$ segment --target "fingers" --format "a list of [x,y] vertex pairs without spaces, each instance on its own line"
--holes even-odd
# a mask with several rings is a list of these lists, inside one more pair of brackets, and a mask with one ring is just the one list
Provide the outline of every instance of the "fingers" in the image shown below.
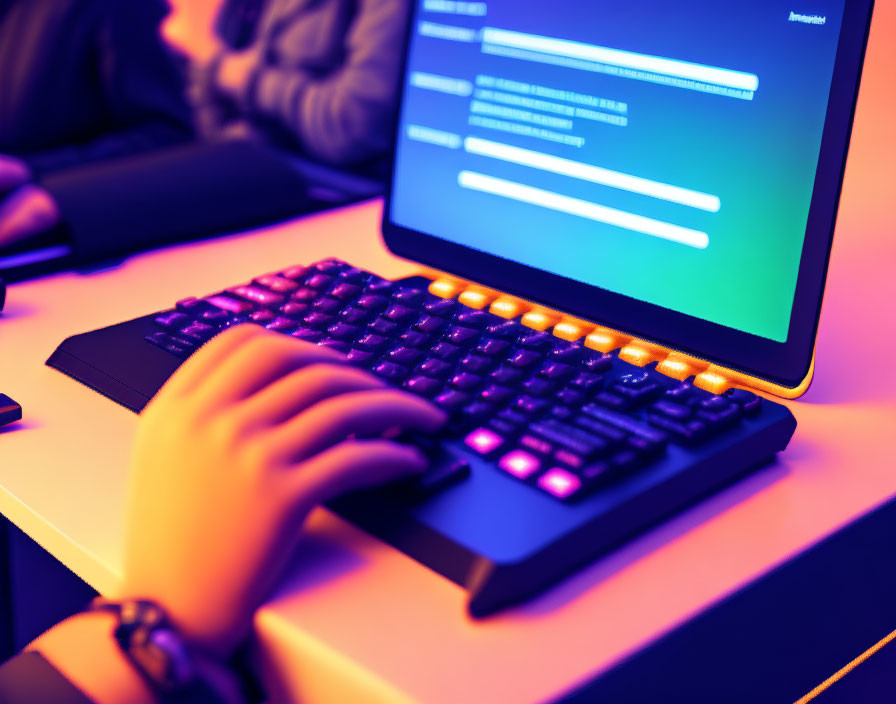
[[175,395],[180,396],[190,393],[199,385],[228,357],[237,349],[253,338],[266,334],[273,334],[254,324],[242,324],[228,329],[218,335],[204,345],[176,370],[164,386],[159,395]]
[[304,462],[291,473],[288,482],[292,487],[291,497],[298,509],[307,510],[315,504],[322,503],[342,494],[379,485],[424,471],[428,465],[428,459],[416,448],[385,440],[355,440],[341,443]]
[[50,229],[59,222],[60,216],[57,206],[50,195],[41,188],[32,184],[27,184],[20,187],[5,199],[0,206],[0,246],[12,244]]
[[279,333],[263,332],[263,334],[251,337],[222,357],[206,379],[202,379],[193,391],[200,405],[209,408],[221,408],[248,398],[282,377],[299,368],[318,363],[346,364],[345,357],[332,350],[305,342]]
[[244,419],[242,425],[248,428],[257,428],[276,425],[285,422],[321,401],[337,395],[383,388],[384,383],[367,372],[348,366],[327,364],[313,364],[285,375],[242,402],[238,411]]
[[328,398],[316,404],[301,414],[274,429],[266,441],[273,457],[283,464],[290,464],[310,457],[352,437],[377,437],[392,429],[413,430],[432,432],[441,427],[446,419],[445,414],[425,400],[395,389],[380,389],[345,394]]
[[4,155],[0,155],[0,192],[7,191],[17,187],[25,183],[31,179],[30,169],[24,162],[17,158]]

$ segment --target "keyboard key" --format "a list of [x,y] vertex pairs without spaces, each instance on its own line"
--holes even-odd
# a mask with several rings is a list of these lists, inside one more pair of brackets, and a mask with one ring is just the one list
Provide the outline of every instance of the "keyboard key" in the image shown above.
[[410,322],[412,319],[416,319],[418,314],[415,310],[401,305],[394,305],[389,307],[383,315],[387,319],[398,324]]
[[394,282],[377,277],[376,277],[366,286],[366,292],[372,294],[390,296],[397,286]]
[[491,370],[494,365],[493,359],[476,355],[468,355],[461,360],[459,364],[461,369],[468,372],[478,374],[484,374]]
[[501,420],[516,426],[520,426],[527,425],[530,419],[525,415],[511,408],[509,408],[499,412],[496,417]]
[[442,360],[438,359],[428,359],[419,366],[418,371],[426,376],[437,379],[445,379],[453,372],[453,366]]
[[587,352],[583,362],[584,367],[590,372],[600,374],[608,371],[612,368],[613,356],[609,354],[600,354],[592,352]]
[[464,440],[465,445],[479,454],[485,456],[489,455],[505,445],[506,439],[493,430],[485,427],[480,427],[467,435]]
[[683,421],[676,421],[658,413],[648,412],[648,421],[653,425],[667,432],[680,442],[687,444],[694,444],[700,442],[708,436],[708,428],[705,422],[699,420]]
[[441,391],[443,386],[441,381],[427,376],[414,376],[405,383],[405,388],[414,393],[429,398],[433,397]]
[[451,389],[439,395],[434,400],[437,405],[449,412],[453,412],[458,410],[470,402],[470,396],[466,393],[453,389]]
[[290,336],[309,342],[317,343],[324,339],[324,333],[320,331],[306,328],[302,328],[290,334]]
[[603,382],[603,376],[589,372],[582,372],[574,377],[569,384],[569,388],[585,395],[590,395],[597,391],[601,386]]
[[335,258],[330,258],[316,263],[311,267],[316,271],[329,274],[336,274],[343,270],[349,268],[349,265]]
[[540,331],[544,331],[552,327],[559,322],[559,316],[543,311],[530,311],[521,318],[523,325]]
[[321,290],[329,288],[332,284],[334,280],[333,277],[326,274],[319,273],[310,277],[306,282],[306,286],[313,289]]
[[290,296],[291,300],[301,303],[310,303],[320,296],[319,291],[305,287],[307,288],[302,288],[296,291]]
[[191,316],[175,311],[171,311],[156,317],[154,321],[157,326],[168,329],[174,330],[178,330],[192,322]]
[[567,470],[558,467],[554,467],[545,472],[537,481],[538,486],[545,491],[557,498],[562,499],[568,499],[577,493],[582,487],[582,483],[581,479]]
[[356,285],[365,283],[372,277],[367,272],[355,267],[350,267],[341,271],[338,277],[340,281]]
[[335,315],[341,312],[343,308],[343,303],[335,299],[328,297],[323,297],[314,301],[312,305],[312,310],[329,315]]
[[284,316],[296,319],[300,319],[309,312],[309,305],[292,301],[291,301],[284,304],[280,307],[279,312]]
[[528,479],[539,471],[541,467],[541,461],[533,455],[523,450],[513,450],[505,455],[499,460],[498,465],[501,469],[519,479],[524,480]]
[[671,401],[662,400],[653,404],[652,408],[659,413],[672,419],[680,421],[689,419],[693,416],[693,412],[691,408]]
[[516,400],[513,406],[514,409],[522,413],[529,415],[536,415],[545,411],[549,405],[547,401],[541,399],[537,399],[530,396],[522,396]]
[[330,293],[331,296],[341,301],[346,302],[355,300],[361,295],[362,291],[361,287],[350,283],[341,283],[334,288]]
[[726,397],[740,406],[745,414],[749,416],[758,413],[761,407],[762,399],[758,396],[748,391],[740,389],[730,389],[725,394]]
[[422,360],[424,355],[421,351],[415,349],[404,347],[398,347],[387,354],[389,360],[396,363],[407,366],[415,366]]
[[525,447],[529,450],[544,455],[549,455],[554,451],[554,446],[550,443],[542,439],[530,434],[526,434],[521,437],[519,442],[521,446]]
[[266,329],[278,332],[288,332],[294,330],[297,326],[297,321],[284,317],[275,317],[275,319],[269,322],[265,326]]
[[624,412],[633,408],[635,404],[630,399],[624,398],[609,392],[605,391],[598,394],[595,401],[609,409],[620,412]]
[[582,411],[585,415],[631,434],[640,436],[652,442],[663,444],[669,439],[665,434],[629,416],[617,413],[595,404],[590,404],[583,407]]
[[580,456],[566,449],[561,449],[554,453],[554,458],[555,460],[575,469],[580,469],[584,464],[584,462]]
[[357,302],[356,305],[361,308],[368,310],[384,310],[389,306],[389,301],[386,297],[372,294],[362,296]]
[[144,338],[146,341],[156,346],[163,348],[172,343],[171,336],[163,332],[156,332]]
[[253,312],[249,315],[249,319],[256,324],[263,325],[273,320],[276,316],[271,310],[265,309],[260,309]]
[[557,399],[562,405],[574,407],[578,406],[585,402],[586,398],[585,394],[572,388],[567,388],[560,391],[557,395]]
[[414,325],[415,329],[423,333],[430,334],[434,334],[442,330],[448,323],[447,319],[440,317],[431,315],[427,315]]
[[463,352],[462,348],[447,342],[440,342],[433,347],[432,352],[433,355],[438,358],[447,361],[453,361],[459,358]]
[[203,342],[209,339],[217,333],[217,329],[213,327],[200,322],[194,322],[182,328],[179,334],[181,336],[196,341]]
[[407,367],[390,362],[381,362],[372,368],[373,373],[390,381],[398,383],[407,377],[409,371]]
[[629,437],[633,437],[623,430],[615,426],[610,425],[586,415],[580,415],[575,418],[574,423],[594,435],[608,441],[610,447],[614,447],[624,444]]
[[334,316],[318,312],[311,312],[302,319],[303,324],[307,327],[314,330],[323,330],[336,322]]
[[340,353],[341,354],[346,354],[351,350],[348,344],[342,341],[330,339],[323,339],[318,344],[319,346],[328,348]]
[[351,349],[347,354],[348,361],[359,366],[365,366],[375,359],[375,354],[369,351],[356,349]]
[[356,347],[368,351],[376,351],[381,349],[388,343],[388,339],[376,334],[370,333],[361,337],[356,343]]
[[494,416],[496,408],[495,405],[484,401],[478,401],[470,404],[463,408],[461,414],[463,419],[469,423],[468,427],[482,423]]
[[480,336],[479,331],[470,328],[459,326],[451,326],[446,337],[447,341],[455,345],[468,347],[474,344]]
[[550,360],[560,362],[566,364],[576,364],[585,359],[585,349],[581,346],[576,344],[560,345],[550,351]]
[[370,331],[383,336],[390,337],[397,333],[402,328],[399,324],[385,318],[379,317],[370,324],[369,327]]
[[586,462],[603,454],[610,446],[607,440],[569,424],[555,419],[549,419],[532,424],[529,430],[534,434],[547,440],[556,446],[564,448],[583,458]]
[[498,385],[493,384],[486,387],[480,394],[483,399],[495,404],[502,405],[509,402],[516,397],[516,392],[512,389]]
[[396,292],[393,296],[393,300],[405,306],[414,308],[418,308],[425,302],[427,295],[424,290],[413,288],[405,288]]
[[657,384],[652,383],[639,386],[628,386],[624,384],[617,384],[613,386],[612,391],[616,394],[629,400],[632,406],[639,405],[650,401],[659,396],[662,392],[662,388]]
[[206,302],[220,309],[228,311],[235,314],[246,314],[254,310],[255,306],[247,301],[243,300],[239,300],[222,294],[218,294],[209,297],[205,299]]
[[308,273],[308,269],[303,266],[294,266],[280,272],[280,276],[296,281],[304,280]]
[[209,308],[209,306],[206,300],[200,300],[194,297],[190,297],[177,302],[175,307],[178,312],[194,317],[198,315]]
[[458,303],[454,300],[450,299],[438,299],[426,303],[422,308],[425,312],[434,316],[446,318],[453,316],[458,307]]
[[502,366],[490,374],[489,377],[492,381],[502,385],[514,385],[523,380],[526,375],[522,370],[506,366]]
[[530,350],[519,350],[510,357],[507,361],[511,366],[520,369],[524,369],[529,368],[539,362],[542,358],[538,353]]
[[562,420],[571,419],[575,414],[572,408],[565,406],[557,405],[552,408],[550,412],[553,417]]
[[273,292],[257,286],[247,285],[228,289],[228,293],[248,301],[265,306],[278,305],[285,301],[285,297],[281,294]]
[[425,334],[421,332],[413,330],[409,330],[401,335],[399,339],[404,346],[418,348],[426,348],[428,352],[434,340],[433,336]]
[[210,309],[203,311],[200,318],[202,322],[217,327],[221,327],[228,324],[234,320],[234,316],[230,312],[219,309]]
[[511,346],[510,343],[504,340],[496,339],[486,339],[479,343],[474,350],[478,354],[491,357],[504,356]]
[[706,410],[701,403],[701,408],[697,411],[697,416],[716,430],[726,428],[738,422],[741,417],[741,408],[735,404],[730,404],[718,409]]
[[516,321],[501,321],[489,325],[485,330],[486,334],[491,337],[514,342],[524,335],[532,332]]
[[544,397],[553,393],[556,389],[556,385],[547,380],[538,378],[533,378],[524,382],[520,387],[523,393],[535,397]]
[[556,362],[552,362],[538,372],[538,376],[552,381],[563,382],[571,378],[575,372],[574,368],[568,365]]
[[339,322],[327,328],[327,332],[330,337],[342,341],[348,341],[352,340],[360,334],[361,328],[343,322]]
[[450,380],[451,385],[463,391],[471,391],[481,386],[483,380],[480,376],[468,373],[460,373]]
[[300,287],[296,282],[278,275],[266,275],[255,279],[253,283],[279,293],[288,293],[296,290]]
[[526,335],[519,340],[520,346],[527,349],[545,352],[549,350],[553,349],[555,343],[554,339],[550,334],[542,332],[537,332]]
[[481,310],[469,310],[458,314],[455,321],[462,326],[482,330],[492,321],[492,316]]

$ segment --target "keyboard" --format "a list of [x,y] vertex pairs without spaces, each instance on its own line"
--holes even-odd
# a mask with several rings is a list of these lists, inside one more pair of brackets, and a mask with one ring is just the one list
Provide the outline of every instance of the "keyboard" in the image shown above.
[[308,266],[291,267],[200,298],[188,298],[167,309],[66,339],[46,363],[138,413],[186,358],[225,327],[247,322],[329,348],[389,383],[430,400],[445,411],[450,420],[438,437],[414,437],[432,459],[431,468],[416,480],[349,495],[328,503],[328,508],[467,589],[469,614],[480,618],[532,596],[602,554],[769,461],[787,445],[797,426],[788,408],[738,388],[717,395],[661,373],[653,363],[642,368],[621,358],[619,350],[605,352],[589,347],[588,338],[572,341],[524,325],[521,317],[507,318],[431,294],[425,277],[393,281],[331,258]]
[[[225,327],[247,322],[343,353],[349,362],[442,408],[451,417],[445,435],[460,438],[471,451],[493,461],[494,468],[560,501],[575,501],[659,459],[670,444],[693,446],[735,427],[746,417],[759,413],[762,400],[750,392],[736,389],[719,396],[621,360],[617,356],[588,349],[581,341],[570,342],[485,311],[466,307],[455,300],[436,297],[422,288],[393,282],[333,259],[264,276],[204,298],[188,298],[153,319],[157,329],[145,340],[178,357],[186,357]],[[457,459],[452,476],[460,480],[466,473],[466,462]]]

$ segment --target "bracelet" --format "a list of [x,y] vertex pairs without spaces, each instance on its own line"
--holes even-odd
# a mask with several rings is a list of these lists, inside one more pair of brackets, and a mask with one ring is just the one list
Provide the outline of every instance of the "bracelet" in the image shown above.
[[195,657],[182,636],[168,618],[164,610],[154,602],[146,600],[113,601],[98,597],[89,604],[88,611],[110,613],[117,617],[118,622],[113,635],[121,650],[150,687],[163,702],[195,702],[199,704],[220,704],[223,700],[199,674]]

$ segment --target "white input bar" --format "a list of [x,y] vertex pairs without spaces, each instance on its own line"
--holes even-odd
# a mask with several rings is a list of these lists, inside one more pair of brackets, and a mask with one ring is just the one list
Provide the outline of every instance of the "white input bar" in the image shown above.
[[751,92],[757,91],[759,86],[758,75],[672,59],[607,48],[591,44],[487,27],[482,30],[482,43],[538,52],[648,72]]
[[507,198],[630,230],[701,249],[708,247],[709,238],[706,233],[600,205],[587,201],[525,185],[469,171],[460,171],[458,181],[462,187]]
[[467,137],[464,142],[464,147],[467,152],[574,178],[699,209],[709,212],[718,212],[722,206],[719,197],[696,191],[651,180],[547,154],[474,137]]

